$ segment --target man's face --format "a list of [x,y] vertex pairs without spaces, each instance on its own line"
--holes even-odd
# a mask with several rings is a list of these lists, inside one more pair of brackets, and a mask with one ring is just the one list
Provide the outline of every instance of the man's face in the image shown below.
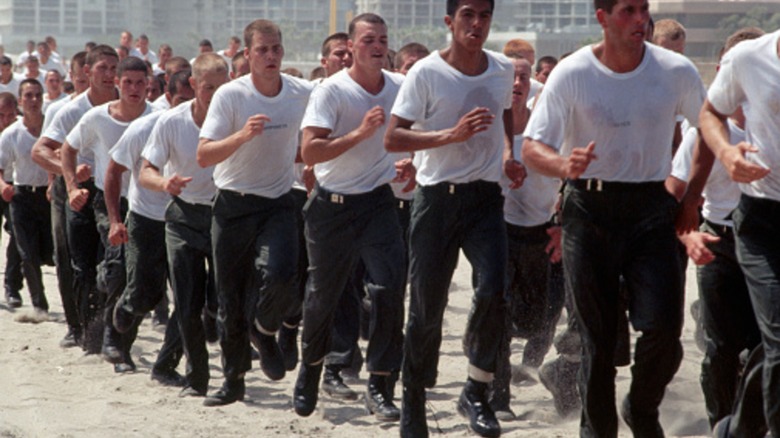
[[12,77],[13,72],[12,71],[12,66],[10,65],[0,65],[0,80],[4,83],[6,83],[10,81]]
[[547,80],[554,66],[549,63],[542,63],[540,71],[535,74],[535,79],[542,83],[546,83]]
[[148,82],[146,97],[147,101],[155,101],[159,96],[163,94],[163,90],[160,88],[160,84],[159,80],[151,78]]
[[487,39],[492,19],[492,13],[490,1],[485,0],[462,0],[459,4],[453,17],[445,16],[445,22],[452,33],[453,42],[466,48],[472,50],[480,50]]
[[604,31],[605,39],[611,43],[629,49],[635,49],[644,45],[650,17],[648,0],[618,0],[618,2],[614,5],[611,14],[602,9],[596,10],[596,16]]
[[204,105],[206,109],[210,104],[214,94],[218,88],[229,80],[228,76],[226,72],[212,72],[207,72],[200,77],[196,78],[192,77],[194,85],[195,96],[199,104]]
[[55,74],[56,70],[51,72],[47,73],[45,82],[46,90],[49,95],[58,95],[61,91],[62,80],[60,75],[56,73]]
[[380,70],[386,64],[388,45],[387,29],[385,25],[365,22],[357,22],[355,28],[353,38],[348,41],[348,46],[352,54],[354,63],[362,68],[373,69]]
[[85,90],[89,87],[89,78],[85,71],[83,67],[74,62],[71,63],[70,76],[71,80],[77,93],[83,92]]
[[147,52],[148,51],[149,43],[148,39],[144,39],[142,38],[138,40],[138,45],[139,49],[143,52]]
[[47,60],[51,53],[49,48],[48,45],[43,44],[39,45],[38,45],[37,49],[40,57]]
[[17,114],[17,110],[15,106],[11,104],[2,104],[0,107],[0,132],[10,125],[16,120]]
[[39,62],[36,60],[32,59],[28,59],[26,66],[30,74],[29,77],[35,77],[39,75]]
[[24,85],[23,85],[20,91],[19,102],[24,114],[33,114],[40,113],[41,111],[43,100],[43,89],[38,85],[29,83]]
[[201,45],[203,46],[199,46],[199,54],[201,54],[211,52],[213,51],[213,47],[208,45]]
[[514,77],[512,103],[513,107],[520,105],[526,105],[530,89],[531,65],[526,59],[512,59],[514,70]]
[[352,54],[348,49],[346,41],[338,40],[332,40],[329,44],[330,52],[326,57],[322,58],[321,63],[324,68],[325,68],[327,76],[331,76],[344,68],[349,68],[352,64]]
[[416,53],[409,53],[402,56],[402,60],[401,65],[398,66],[396,71],[401,74],[406,75],[415,63],[420,59],[420,55]]
[[120,99],[126,103],[137,104],[145,100],[148,83],[148,76],[146,71],[125,71],[119,79],[119,83]]
[[240,42],[230,39],[229,42],[229,49],[230,53],[236,53],[240,48]]
[[120,36],[120,45],[123,46],[128,47],[132,47],[132,36],[131,34],[127,32],[123,32]]
[[255,32],[252,37],[252,45],[244,51],[249,62],[249,66],[251,74],[261,77],[272,77],[280,74],[281,63],[284,55],[284,49],[279,35],[275,33],[264,34],[264,33]]
[[118,59],[112,56],[102,56],[93,66],[85,66],[85,69],[88,69],[88,74],[90,78],[90,86],[101,92],[106,92],[115,88],[115,82]]
[[171,105],[171,107],[175,107],[182,103],[186,102],[194,98],[194,91],[191,86],[182,86],[178,88],[177,93],[172,96],[168,95]]
[[169,60],[172,56],[172,50],[170,49],[165,49],[160,51],[159,56],[159,64],[164,66],[168,59]]

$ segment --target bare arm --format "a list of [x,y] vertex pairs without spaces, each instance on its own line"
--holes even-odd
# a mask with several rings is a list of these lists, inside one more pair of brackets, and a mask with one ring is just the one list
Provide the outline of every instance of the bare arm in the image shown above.
[[87,189],[78,188],[76,173],[78,150],[71,147],[67,141],[61,146],[60,157],[62,163],[61,170],[67,188],[70,207],[75,211],[80,211],[85,205],[89,197],[89,193]]
[[332,138],[327,137],[332,133],[330,129],[315,127],[304,127],[301,145],[301,155],[305,164],[309,166],[332,160],[373,135],[379,127],[385,123],[385,115],[382,107],[376,106],[366,113],[360,125],[355,129],[340,137]]
[[511,109],[506,109],[503,114],[504,138],[503,167],[504,172],[511,181],[509,188],[516,189],[521,186],[527,174],[525,168],[520,162],[515,159],[514,154],[513,115]]
[[122,185],[122,176],[128,169],[120,164],[111,159],[109,163],[105,178],[104,191],[104,198],[110,224],[109,235],[109,241],[111,245],[117,246],[127,242],[128,238],[127,230],[121,218],[120,205],[120,197]]
[[240,147],[255,137],[261,135],[264,129],[264,123],[271,121],[266,115],[258,114],[249,118],[242,129],[227,137],[221,140],[213,140],[205,138],[201,138],[198,145],[196,157],[198,164],[202,167],[206,167],[215,165],[227,159]]
[[598,159],[594,153],[595,142],[590,142],[587,147],[573,148],[570,156],[564,157],[558,154],[558,152],[548,145],[539,141],[525,138],[522,149],[522,158],[524,163],[533,170],[545,175],[563,179],[567,178],[572,179],[576,179],[585,172],[591,161]]
[[48,172],[53,173],[58,175],[62,174],[62,163],[56,151],[60,149],[62,144],[47,137],[41,136],[34,145],[32,149],[32,157],[33,161]]
[[495,118],[486,107],[478,107],[463,116],[454,127],[436,131],[420,131],[411,129],[414,121],[403,119],[395,115],[391,116],[385,136],[385,148],[390,152],[411,152],[443,146],[448,144],[462,142],[467,140],[477,133],[487,130]]
[[681,205],[676,218],[676,229],[679,234],[687,233],[698,229],[699,223],[699,218],[698,209],[701,204],[701,197],[715,159],[711,150],[702,140],[702,136],[698,135],[694,148],[692,159],[689,181],[682,197],[677,197]]
[[0,195],[5,202],[10,203],[12,199],[15,192],[14,188],[12,184],[8,184],[5,180],[4,174],[4,170],[0,168]]
[[167,192],[174,196],[178,196],[182,190],[192,179],[192,177],[182,177],[176,174],[166,178],[160,174],[159,169],[144,158],[139,176],[139,184],[146,189],[161,192]]

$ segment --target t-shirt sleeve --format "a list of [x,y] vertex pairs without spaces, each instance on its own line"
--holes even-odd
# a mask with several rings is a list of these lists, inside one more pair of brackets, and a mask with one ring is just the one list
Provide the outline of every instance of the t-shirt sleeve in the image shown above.
[[138,137],[135,130],[127,129],[114,146],[109,150],[109,154],[113,161],[123,166],[127,169],[132,170],[134,166],[133,150],[138,142]]
[[59,111],[53,117],[52,121],[44,131],[41,137],[46,137],[59,143],[64,143],[68,132],[65,127],[68,114],[64,109]]
[[[13,162],[13,139],[9,132],[3,132],[0,136],[0,169],[9,169]],[[10,179],[12,175],[4,175],[6,180]]]
[[233,120],[232,120],[234,112],[229,92],[220,92],[226,89],[219,89],[215,94],[210,105],[200,133],[200,138],[204,138],[217,141],[224,139],[232,134]]
[[557,94],[557,88],[551,87],[549,83],[541,93],[524,132],[523,136],[543,143],[557,150],[560,150],[564,139],[566,125],[569,112],[565,100]]
[[163,122],[158,122],[153,129],[151,134],[143,150],[141,155],[161,172],[169,160],[169,151],[168,144],[165,133],[167,130],[167,124]]
[[693,159],[693,153],[696,142],[698,136],[698,132],[696,128],[692,127],[685,131],[680,145],[673,159],[671,175],[676,178],[687,183],[689,181],[691,168]]
[[725,54],[721,61],[719,70],[707,93],[707,98],[716,110],[722,114],[730,115],[745,101],[745,97],[743,89],[738,79],[735,71],[737,64],[735,57],[739,52],[739,47],[736,47]]
[[336,125],[338,114],[337,108],[338,104],[335,100],[339,97],[330,92],[330,88],[326,86],[318,86],[312,93],[306,108],[301,124],[301,128],[314,127],[328,129],[332,131]]
[[66,135],[66,140],[71,148],[75,149],[82,153],[89,149],[91,136],[91,131],[89,121],[89,117],[85,117]]
[[679,106],[678,114],[683,116],[689,122],[691,126],[698,127],[699,123],[699,114],[706,95],[706,90],[695,67],[691,66],[689,86],[684,89]]
[[392,114],[403,119],[411,121],[419,121],[424,119],[425,113],[428,87],[426,81],[423,69],[412,69],[402,83],[391,111]]

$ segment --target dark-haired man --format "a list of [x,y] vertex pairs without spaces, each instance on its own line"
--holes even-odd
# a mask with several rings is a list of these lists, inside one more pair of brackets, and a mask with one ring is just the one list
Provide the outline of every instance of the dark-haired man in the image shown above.
[[[83,347],[89,353],[99,353],[102,342],[102,323],[98,313],[99,298],[96,288],[96,266],[100,242],[91,205],[87,205],[78,212],[64,206],[67,201],[67,190],[61,177],[56,177],[52,190],[53,204],[62,205],[66,216],[67,245],[73,268],[73,293],[78,321],[68,316],[69,331],[64,340],[66,346],[78,341],[83,333]],[[82,64],[75,55],[70,67],[81,68],[78,76],[87,75],[89,82],[88,90],[73,98],[62,107],[50,121],[45,121],[47,126],[32,150],[33,160],[51,174],[62,175],[62,168],[59,151],[66,137],[86,112],[95,106],[108,102],[118,95],[114,84],[118,57],[113,48],[105,45],[98,45],[87,53]],[[77,175],[80,186],[94,192],[94,182],[92,178],[92,156],[80,155]],[[55,252],[62,241],[55,236]],[[58,221],[52,223],[56,228]],[[60,288],[68,285],[61,283]]]
[[498,182],[504,170],[514,189],[522,184],[524,169],[513,157],[511,97],[514,69],[506,57],[483,50],[493,16],[494,2],[489,0],[448,0],[445,22],[452,35],[451,45],[417,62],[407,75],[394,105],[385,140],[387,150],[394,152],[414,152],[418,186],[413,202],[409,238],[410,306],[404,348],[401,436],[428,436],[425,414],[425,388],[433,387],[436,382],[443,315],[446,307],[448,288],[461,248],[473,267],[475,283],[473,306],[466,331],[469,358],[468,379],[458,402],[458,410],[469,418],[470,427],[481,436],[500,436],[500,427],[487,400],[487,390],[496,370],[498,352],[504,328],[507,245],[501,191]]
[[[116,218],[125,216],[127,209],[126,193],[127,183],[123,184],[123,198],[121,203],[106,202],[105,189],[106,176],[110,160],[109,149],[114,146],[132,121],[152,111],[145,98],[148,81],[148,69],[145,62],[135,57],[128,57],[117,65],[119,99],[93,108],[86,112],[79,122],[67,136],[62,148],[62,172],[68,192],[68,200],[71,210],[80,212],[90,201],[93,206],[98,233],[105,252],[98,271],[98,288],[104,295],[98,301],[98,310],[104,312],[103,344],[101,352],[105,360],[113,364],[115,372],[121,373],[135,370],[135,365],[129,353],[130,337],[121,335],[113,326],[113,307],[124,289],[126,282],[124,255],[124,246],[112,244],[109,237],[116,227]],[[80,187],[77,175],[77,159],[80,154],[91,154],[94,159],[94,169],[96,192],[93,197],[88,188]]]
[[630,392],[622,403],[621,414],[635,436],[663,437],[658,410],[666,387],[678,369],[682,356],[681,343],[683,288],[674,221],[677,202],[663,187],[671,168],[671,145],[677,115],[683,115],[695,126],[705,91],[695,66],[684,57],[645,42],[649,11],[648,0],[595,0],[596,17],[603,30],[604,41],[583,48],[556,66],[557,74],[550,77],[524,132],[523,159],[528,166],[545,175],[568,179],[563,202],[563,255],[567,293],[572,299],[582,344],[580,391],[582,401],[581,436],[617,436],[618,419],[615,407],[614,363],[620,307],[620,275],[624,277],[628,295],[629,318],[635,330],[643,332],[636,343]]

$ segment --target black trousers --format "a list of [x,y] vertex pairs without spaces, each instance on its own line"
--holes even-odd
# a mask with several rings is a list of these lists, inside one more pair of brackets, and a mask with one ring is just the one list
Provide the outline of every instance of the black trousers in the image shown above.
[[22,270],[26,279],[33,306],[38,309],[48,311],[49,305],[45,295],[41,267],[43,263],[52,264],[53,246],[51,228],[50,206],[46,196],[47,185],[37,187],[14,185],[15,193],[10,204],[11,221],[16,241],[16,245],[22,262]]
[[305,208],[306,235],[310,266],[304,308],[304,319],[302,339],[304,363],[314,364],[322,360],[331,349],[333,320],[347,281],[359,259],[365,266],[367,283],[365,287],[372,301],[367,356],[367,368],[369,372],[389,372],[399,370],[402,358],[403,292],[404,287],[403,254],[404,250],[398,218],[394,210],[394,198],[389,185],[383,185],[369,192],[355,195],[342,195],[317,187]]
[[54,255],[58,285],[66,321],[70,329],[77,332],[81,331],[78,300],[74,288],[74,276],[70,253],[67,240],[66,207],[68,201],[67,190],[62,176],[56,176],[53,181],[51,187],[51,221]]
[[615,348],[619,332],[620,295],[620,276],[624,276],[628,297],[629,318],[635,329],[643,333],[636,343],[630,391],[628,397],[634,416],[656,418],[665,389],[679,367],[682,357],[680,339],[683,316],[683,297],[678,247],[673,221],[677,206],[676,200],[666,192],[662,183],[605,183],[603,191],[589,191],[584,180],[566,185],[563,206],[563,257],[567,292],[572,297],[583,349],[580,373],[580,392],[583,408],[580,435],[591,437],[617,437],[617,416],[615,408]]
[[184,351],[188,359],[186,375],[190,386],[198,390],[206,390],[209,382],[208,353],[206,345],[206,337],[201,319],[201,315],[210,295],[214,295],[214,281],[211,233],[211,206],[190,204],[175,196],[166,209],[165,235],[168,263],[171,268],[171,275],[176,309]]
[[223,372],[227,380],[237,379],[252,367],[248,335],[249,324],[257,323],[266,331],[277,332],[284,320],[298,304],[296,285],[297,261],[297,245],[296,216],[293,199],[289,193],[274,199],[219,189],[214,202],[211,231],[217,293],[219,304],[218,324],[222,351]]
[[404,341],[403,385],[433,387],[436,381],[440,347],[442,339],[442,324],[450,284],[461,248],[473,268],[472,283],[475,290],[471,312],[467,326],[465,343],[470,366],[488,373],[496,372],[498,353],[505,330],[506,303],[504,297],[506,282],[507,250],[506,229],[503,217],[503,199],[498,183],[478,181],[464,184],[441,183],[431,186],[418,186],[413,200],[409,233],[409,261],[410,305]]
[[11,225],[10,204],[0,198],[0,210],[3,212],[0,216],[0,223],[4,217],[6,222],[3,227],[9,236],[9,240],[6,249],[6,264],[4,270],[4,287],[6,294],[11,293],[18,293],[23,286],[22,262],[17,248],[12,226]]

